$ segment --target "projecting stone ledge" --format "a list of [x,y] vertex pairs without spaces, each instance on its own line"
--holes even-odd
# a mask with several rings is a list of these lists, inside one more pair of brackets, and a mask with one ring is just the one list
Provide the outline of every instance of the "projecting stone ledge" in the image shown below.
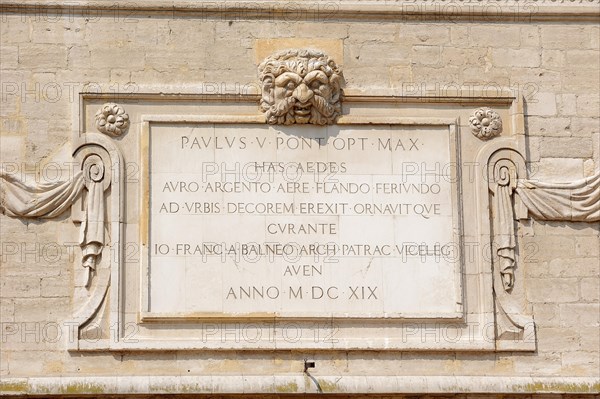
[[175,394],[311,394],[315,393],[392,394],[471,394],[598,394],[600,390],[600,378],[578,377],[552,377],[450,376],[314,376],[314,380],[300,373],[296,375],[256,376],[144,376],[6,378],[0,384],[0,395],[23,396],[39,395],[60,397],[70,395],[91,395],[95,397],[125,393],[140,395]]

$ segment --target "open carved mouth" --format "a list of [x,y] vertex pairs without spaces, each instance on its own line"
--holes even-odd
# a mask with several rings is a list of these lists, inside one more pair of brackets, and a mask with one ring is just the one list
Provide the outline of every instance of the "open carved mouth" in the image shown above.
[[312,105],[313,104],[307,103],[302,103],[304,104],[296,103],[294,107],[294,111],[296,115],[302,116],[306,116],[310,115],[310,109]]

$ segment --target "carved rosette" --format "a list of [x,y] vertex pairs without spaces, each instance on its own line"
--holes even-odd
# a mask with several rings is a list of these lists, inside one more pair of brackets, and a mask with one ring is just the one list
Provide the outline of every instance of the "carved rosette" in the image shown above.
[[95,116],[95,125],[98,131],[113,137],[117,137],[126,132],[129,127],[129,117],[122,106],[115,103],[105,103],[98,111]]
[[343,81],[342,72],[333,60],[320,51],[303,49],[291,49],[276,53],[266,58],[258,67],[262,90],[262,96],[260,104],[260,110],[265,113],[267,124],[304,124],[327,125],[334,124],[341,112],[342,85]]
[[488,140],[497,136],[502,132],[502,121],[500,115],[495,111],[486,107],[475,110],[473,114],[469,119],[469,125],[473,134],[481,140]]

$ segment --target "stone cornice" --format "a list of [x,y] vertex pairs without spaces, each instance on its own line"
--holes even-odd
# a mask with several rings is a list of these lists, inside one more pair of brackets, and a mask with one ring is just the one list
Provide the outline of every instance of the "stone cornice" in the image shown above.
[[297,21],[375,20],[415,21],[453,21],[464,20],[522,22],[541,21],[600,21],[600,2],[596,0],[500,0],[496,1],[462,0],[320,0],[308,2],[301,0],[231,1],[149,0],[137,2],[119,0],[111,1],[98,0],[60,1],[46,2],[35,0],[4,0],[0,10],[5,13],[17,13],[36,14],[53,13],[73,17],[110,17],[135,18],[137,14],[159,14],[195,16],[210,19],[236,20],[245,19]]

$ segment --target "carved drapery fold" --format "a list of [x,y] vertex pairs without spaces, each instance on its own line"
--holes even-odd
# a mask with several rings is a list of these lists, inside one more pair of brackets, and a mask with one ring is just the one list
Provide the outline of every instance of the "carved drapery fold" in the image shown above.
[[[0,187],[0,212],[12,217],[33,218],[52,218],[58,216],[70,208],[80,197],[86,188],[87,192],[81,224],[79,242],[82,252],[82,265],[87,271],[87,277],[84,286],[89,288],[99,258],[105,245],[105,207],[104,192],[110,184],[110,176],[105,173],[105,161],[101,155],[93,151],[85,151],[86,155],[82,159],[81,169],[70,180],[49,184],[40,183],[29,184],[12,175],[0,170],[0,179],[3,183]],[[96,127],[100,132],[112,137],[119,136],[127,131],[129,124],[129,116],[120,105],[113,103],[105,103],[95,115]],[[85,147],[89,149],[98,144],[89,141],[77,150]],[[101,146],[96,150],[106,151]]]
[[8,216],[14,217],[33,218],[53,218],[58,216],[68,210],[81,194],[84,187],[84,181],[83,172],[79,172],[72,177],[71,180],[48,184],[40,183],[33,184],[22,181],[15,175],[0,171],[0,178],[3,182],[0,186],[0,211]]
[[493,248],[495,252],[493,258],[493,281],[496,312],[496,338],[501,341],[508,341],[527,336],[527,331],[534,327],[533,319],[527,315],[527,303],[524,297],[522,284],[518,286],[515,274],[517,267],[517,240],[516,227],[517,221],[531,217],[540,220],[553,220],[594,222],[600,220],[600,174],[570,183],[545,183],[527,179],[524,159],[519,152],[511,148],[498,149],[488,160],[488,183],[491,196],[491,212]]
[[[94,261],[89,266],[85,264],[87,280],[93,275],[92,283],[80,289],[76,288],[74,293],[75,313],[68,323],[77,327],[77,334],[83,334],[83,328],[93,322],[95,316],[108,306],[119,307],[119,296],[114,293],[109,305],[106,300],[111,289],[115,292],[119,290],[118,278],[119,268],[123,261],[121,247],[123,204],[121,193],[123,192],[123,162],[122,155],[113,139],[104,134],[87,133],[74,143],[73,157],[83,166],[87,194],[84,198],[85,210],[72,215],[74,221],[81,223],[80,237],[82,246],[82,256],[90,255],[89,261]],[[70,342],[70,350],[80,350],[82,341],[80,337]],[[105,253],[110,249],[111,256],[93,256],[94,253]],[[118,326],[119,316],[113,319]],[[103,242],[103,247],[98,247],[98,242]],[[117,285],[111,284],[114,277]],[[98,319],[99,324],[105,322]]]
[[515,237],[514,216],[512,197],[516,184],[516,168],[509,160],[501,160],[494,166],[494,176],[496,183],[496,187],[493,204],[493,217],[494,235],[499,266],[500,273],[504,290],[509,291],[513,288],[514,284],[515,253],[516,241]]
[[[57,217],[73,207],[71,216],[74,222],[80,222],[79,242],[81,249],[81,264],[85,270],[83,283],[78,285],[84,289],[78,293],[77,284],[74,295],[74,302],[77,309],[69,325],[77,326],[77,340],[69,341],[71,349],[79,349],[80,329],[94,317],[105,302],[113,272],[118,274],[118,268],[111,267],[122,263],[122,255],[120,248],[122,213],[122,203],[119,198],[123,190],[123,165],[122,156],[119,150],[108,136],[115,137],[125,133],[129,126],[129,118],[122,107],[113,103],[105,103],[96,115],[96,127],[102,134],[86,133],[75,142],[73,156],[82,168],[69,179],[56,183],[29,183],[21,179],[16,175],[0,170],[0,212],[8,216],[17,218],[48,219]],[[102,257],[103,250],[109,245],[114,251],[115,257]],[[105,194],[110,187],[112,195],[107,206]],[[106,234],[108,228],[111,233],[111,239],[107,241]],[[73,208],[81,199],[82,203]],[[115,306],[119,306],[116,299]]]
[[513,159],[504,158],[496,161],[493,165],[493,171],[490,176],[490,189],[493,194],[492,208],[494,240],[504,290],[509,291],[514,287],[515,250],[516,245],[514,220],[524,219],[531,217],[539,220],[600,222],[600,173],[593,176],[570,183],[546,183],[517,177],[518,168]]
[[501,278],[503,290],[509,292],[513,289],[515,282],[514,271],[516,267],[516,236],[515,221],[527,217],[526,209],[518,198],[514,196],[518,183],[519,172],[525,173],[525,165],[523,157],[514,150],[504,149],[496,153],[490,158],[489,167],[489,187],[492,194],[492,221],[493,239],[496,261]]
[[87,280],[85,286],[90,287],[92,273],[96,268],[96,262],[102,251],[105,242],[104,238],[105,220],[104,191],[103,183],[104,177],[104,165],[100,156],[93,154],[86,158],[83,165],[85,185],[88,191],[86,204],[80,230],[80,245],[82,249],[82,264],[87,270]]
[[515,195],[519,173],[525,174],[525,163],[523,157],[515,150],[508,148],[497,150],[490,158],[488,164],[488,184],[492,197],[490,201],[492,217],[492,247],[495,252],[492,257],[493,271],[493,284],[496,312],[496,338],[501,341],[507,341],[524,340],[534,326],[533,320],[528,314],[522,286],[516,286],[517,252],[516,220],[527,217],[526,209]]
[[82,171],[77,172],[71,179],[52,184],[38,183],[33,184],[22,181],[16,176],[4,172],[0,172],[2,183],[0,187],[0,211],[8,216],[26,218],[54,218],[68,210],[79,198],[86,187],[88,192],[85,203],[84,216],[80,230],[80,238],[79,242],[82,250],[82,266],[88,270],[85,286],[89,287],[93,270],[105,244],[104,237],[105,222],[104,191],[104,165],[102,159],[96,155],[91,155],[86,158],[82,166]]
[[595,222],[600,221],[600,172],[593,176],[570,183],[545,183],[532,180],[520,179],[516,188],[516,192],[527,208],[531,216],[540,220]]

